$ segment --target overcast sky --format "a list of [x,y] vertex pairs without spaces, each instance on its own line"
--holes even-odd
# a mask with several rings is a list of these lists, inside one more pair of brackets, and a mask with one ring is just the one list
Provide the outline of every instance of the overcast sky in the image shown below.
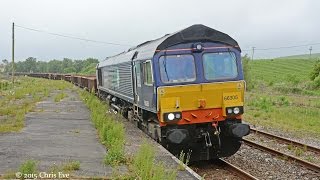
[[[260,48],[267,48],[320,43],[320,1],[314,0],[229,0],[222,1],[218,0],[135,0],[114,0],[110,1],[104,0],[0,0],[0,60],[5,59],[11,60],[11,32],[12,22],[24,27],[101,41],[132,45],[136,45],[145,41],[157,38],[165,34],[174,32],[194,24],[202,24],[226,33],[237,40],[243,50],[248,50],[253,47]],[[117,46],[69,39],[32,31],[16,27],[15,33],[16,51],[15,56],[17,60],[23,60],[31,56],[41,60],[61,59],[65,57],[76,59],[83,59],[89,57],[94,57],[100,60],[128,49],[128,46]],[[264,51],[255,51],[255,57],[266,58],[309,53],[309,46],[295,48]],[[320,52],[320,44],[313,46],[313,53]],[[251,50],[242,52],[251,55]]]

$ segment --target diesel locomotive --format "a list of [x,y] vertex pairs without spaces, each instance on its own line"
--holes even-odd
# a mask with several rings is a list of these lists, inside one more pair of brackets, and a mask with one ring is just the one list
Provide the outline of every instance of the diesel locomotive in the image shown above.
[[109,102],[111,107],[131,121],[174,154],[178,154],[182,151],[191,153],[191,161],[206,160],[233,155],[240,148],[242,137],[249,134],[249,126],[242,123],[242,115],[244,111],[244,101],[245,85],[241,60],[241,50],[237,42],[228,35],[203,25],[194,25],[185,29],[154,40],[148,41],[117,55],[108,58],[97,65],[97,88],[99,96]]

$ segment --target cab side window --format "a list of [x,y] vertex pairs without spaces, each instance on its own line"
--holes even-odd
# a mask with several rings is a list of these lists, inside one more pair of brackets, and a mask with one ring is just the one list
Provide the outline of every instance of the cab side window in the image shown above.
[[154,85],[153,84],[152,70],[151,65],[151,61],[149,60],[145,62],[144,61],[143,66],[144,80],[144,84],[150,86]]

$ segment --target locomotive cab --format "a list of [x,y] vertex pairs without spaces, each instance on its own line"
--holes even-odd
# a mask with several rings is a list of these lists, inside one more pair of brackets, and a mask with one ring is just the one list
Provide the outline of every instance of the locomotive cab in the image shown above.
[[245,82],[243,79],[240,51],[234,47],[226,46],[225,44],[208,42],[191,42],[193,43],[180,44],[159,52],[155,56],[154,66],[157,86],[157,96],[158,118],[160,122],[163,143],[176,154],[182,149],[186,152],[192,151],[191,160],[206,160],[214,158],[229,156],[233,154],[240,148],[241,138],[249,133],[249,126],[241,123],[242,119],[244,100]]

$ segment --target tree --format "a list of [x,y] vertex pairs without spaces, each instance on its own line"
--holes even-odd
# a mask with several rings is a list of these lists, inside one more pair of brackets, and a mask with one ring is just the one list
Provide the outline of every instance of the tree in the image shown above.
[[69,73],[73,72],[72,68],[71,68],[73,65],[73,61],[71,59],[65,58],[64,58],[62,62],[62,67],[63,73]]
[[61,73],[62,71],[62,61],[56,60],[51,60],[50,62],[49,60],[48,67],[48,72],[53,73]]
[[84,64],[83,60],[75,60],[74,63],[74,67],[76,71],[74,72],[79,73],[81,71],[84,66]]
[[8,69],[8,60],[7,59],[3,59],[2,61],[4,65],[4,72],[9,72],[7,71]]
[[37,62],[36,58],[30,57],[26,59],[24,63],[24,67],[25,65],[24,70],[26,71],[19,71],[22,72],[29,72],[33,73],[31,72],[36,72],[37,68],[36,66]]
[[48,72],[48,63],[47,62],[39,61],[38,60],[36,67],[36,72],[39,73],[44,73]]
[[8,64],[8,60],[6,59],[4,59],[2,60],[3,64],[7,65]]

